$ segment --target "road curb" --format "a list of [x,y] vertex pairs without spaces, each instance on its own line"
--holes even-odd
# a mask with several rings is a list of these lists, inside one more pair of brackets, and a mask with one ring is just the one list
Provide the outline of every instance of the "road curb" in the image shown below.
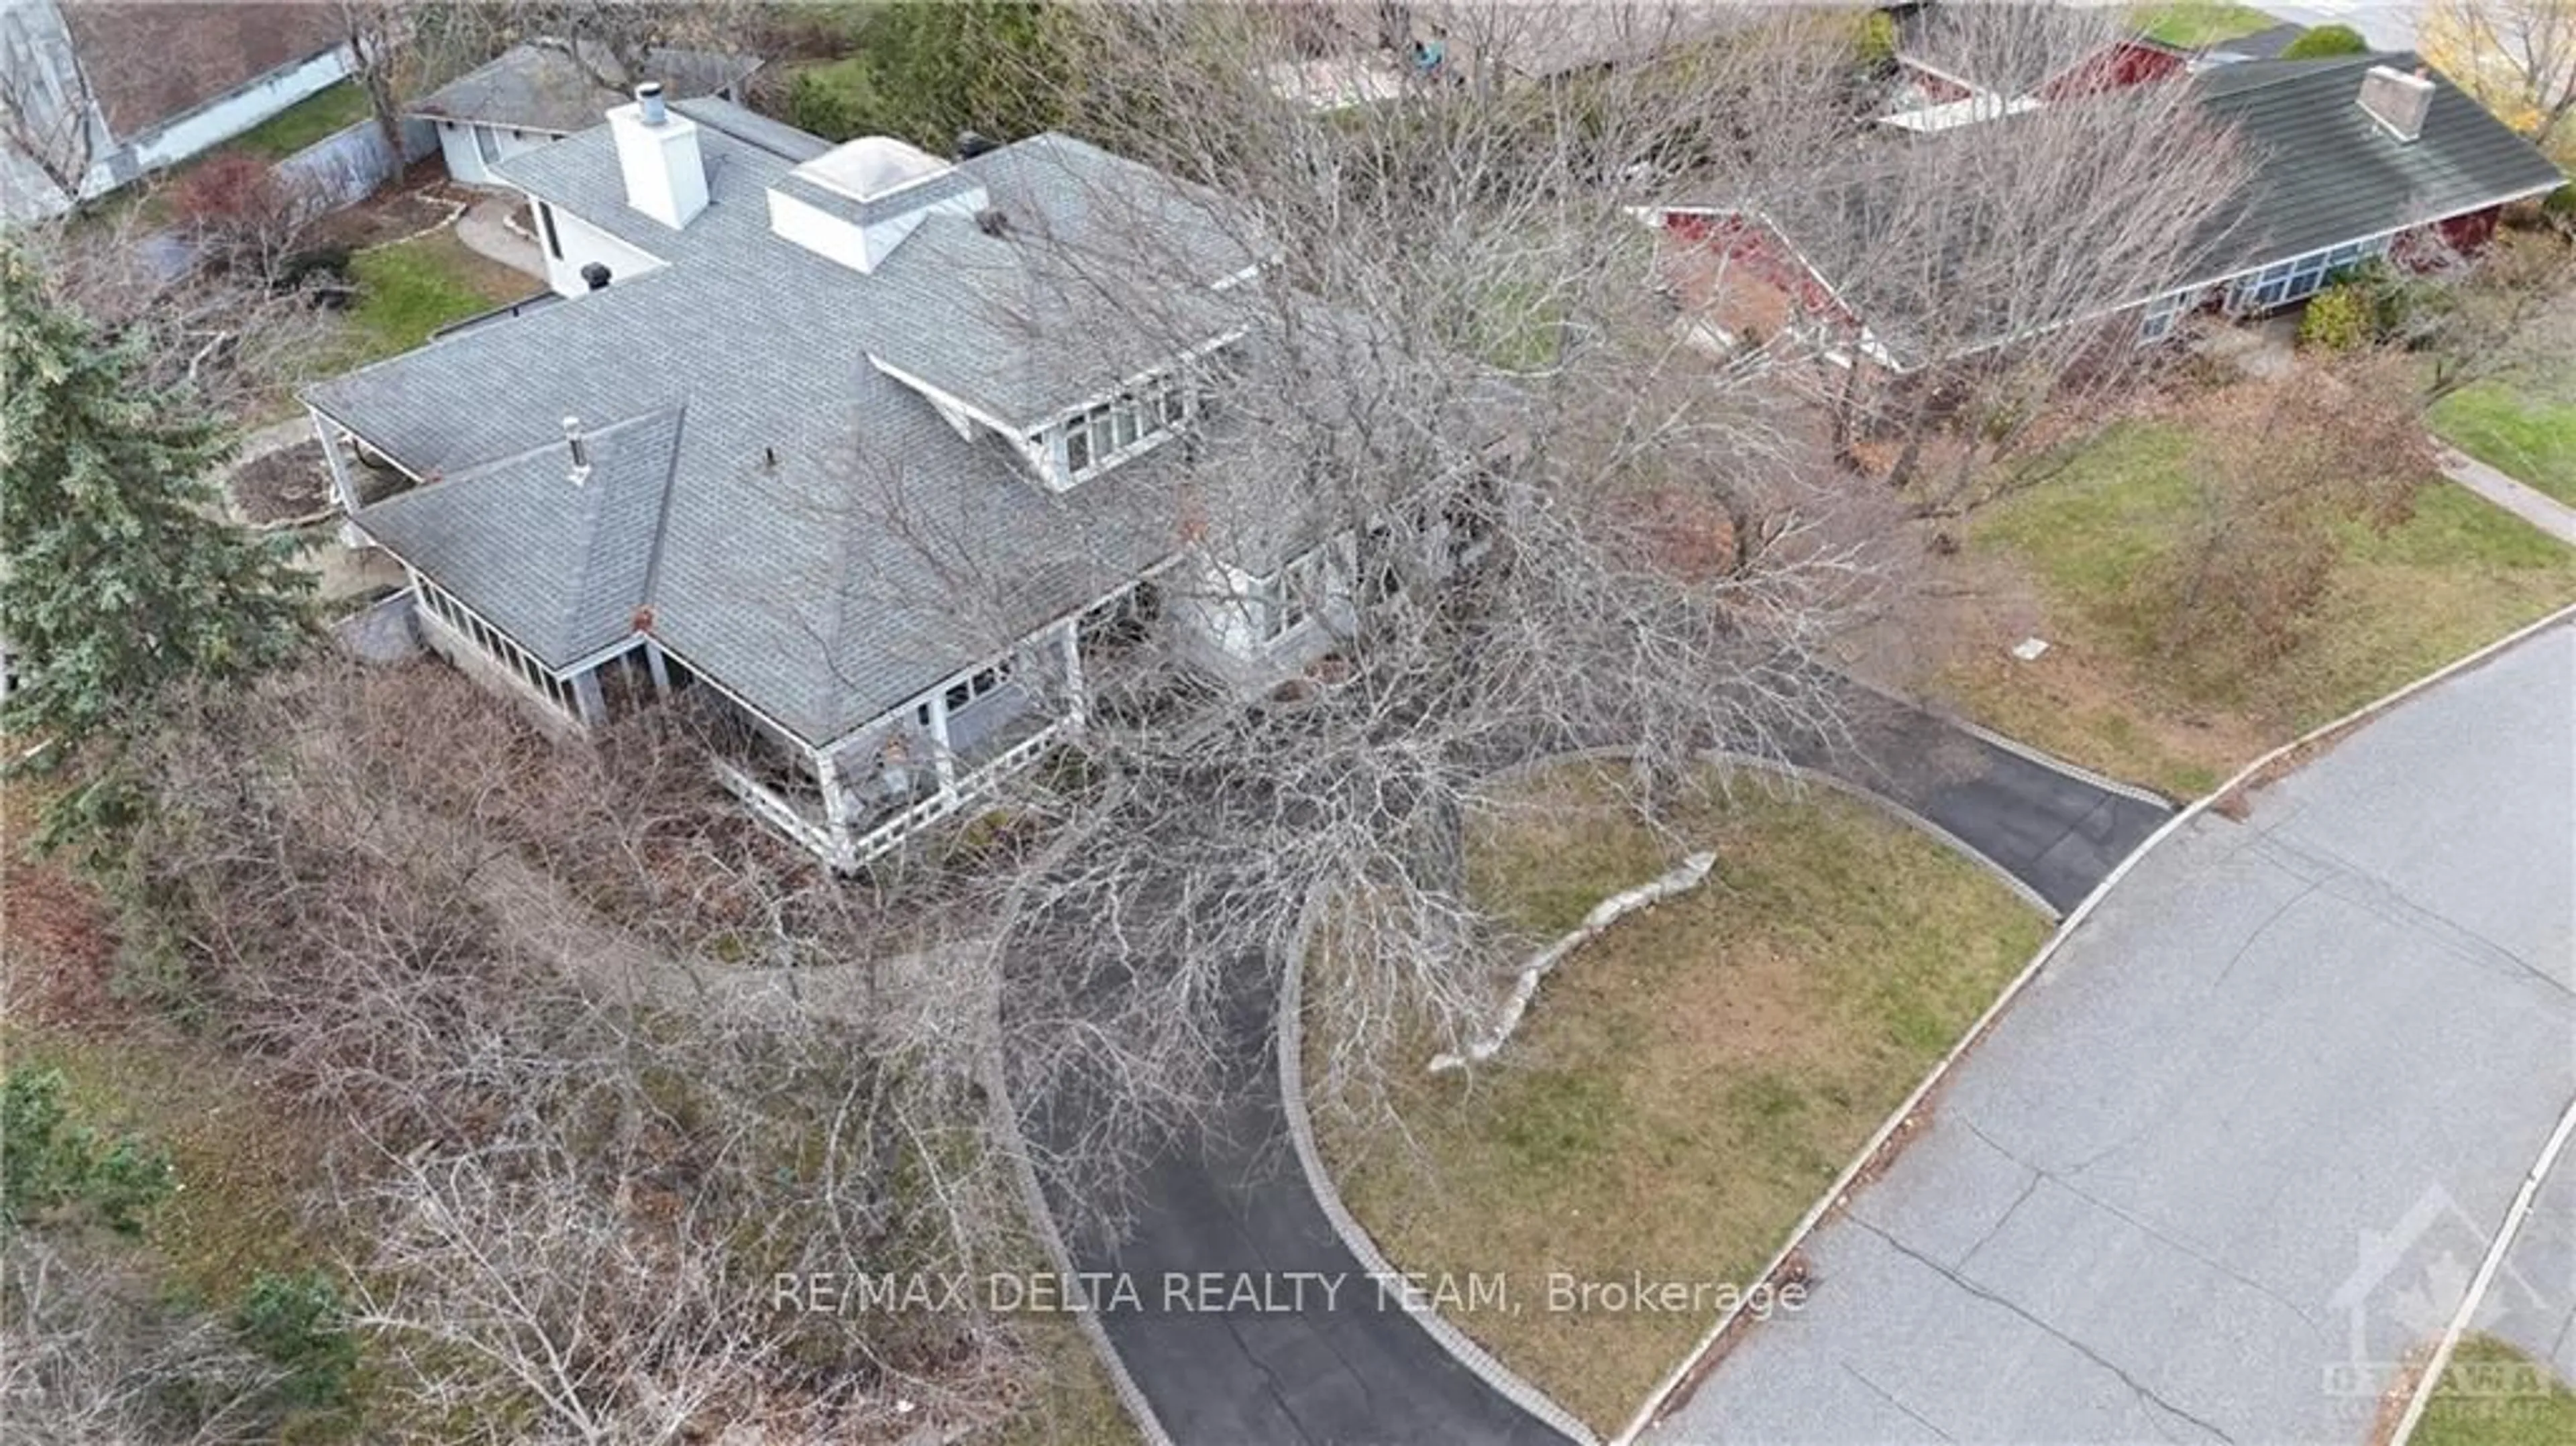
[[[1847,1197],[1858,1181],[1962,1058],[1977,1044],[2139,861],[2206,811],[2287,759],[2364,721],[2551,628],[2576,617],[2576,604],[2555,611],[2259,756],[2208,793],[2182,807],[2110,871],[2063,920],[2031,960],[1877,1130],[1812,1208],[1804,1215],[1757,1279],[1766,1282],[1777,1276],[1826,1215]],[[1743,1317],[1742,1302],[1721,1318],[1651,1395],[1610,1446],[1631,1446],[1688,1397],[1675,1395],[1703,1375],[1706,1362]]]

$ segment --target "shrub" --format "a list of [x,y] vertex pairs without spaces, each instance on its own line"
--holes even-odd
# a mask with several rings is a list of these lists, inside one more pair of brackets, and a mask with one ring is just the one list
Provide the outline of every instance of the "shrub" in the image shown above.
[[172,212],[198,241],[210,263],[269,274],[283,257],[290,254],[312,211],[301,194],[261,158],[241,153],[220,153],[190,167],[177,181],[172,194]]
[[1858,24],[1855,39],[1856,61],[1862,69],[1873,73],[1883,70],[1893,62],[1897,50],[1898,35],[1894,19],[1885,11],[1871,11]]
[[120,1235],[139,1234],[144,1216],[170,1194],[175,1183],[167,1152],[135,1135],[109,1137],[72,1121],[64,1099],[65,1081],[60,1071],[20,1069],[0,1080],[0,1139],[6,1142],[5,1155],[0,1155],[0,1230],[42,1213],[58,1211],[87,1213]]
[[2338,24],[2329,24],[2311,28],[2281,51],[2280,58],[2286,60],[2317,59],[2369,53],[2371,48],[2365,37],[2351,27]]
[[845,65],[799,72],[790,87],[787,104],[789,123],[832,142],[845,141],[857,135],[864,124],[864,105],[856,84]]
[[2358,284],[2341,283],[2319,292],[2308,304],[2298,332],[2299,345],[2340,352],[2354,350],[2375,340],[2379,331],[2378,309],[2372,297]]
[[290,1274],[262,1271],[255,1277],[234,1314],[234,1326],[245,1343],[286,1371],[277,1389],[288,1404],[299,1408],[328,1409],[345,1403],[358,1359],[357,1341],[347,1326],[339,1291],[330,1275],[319,1269]]

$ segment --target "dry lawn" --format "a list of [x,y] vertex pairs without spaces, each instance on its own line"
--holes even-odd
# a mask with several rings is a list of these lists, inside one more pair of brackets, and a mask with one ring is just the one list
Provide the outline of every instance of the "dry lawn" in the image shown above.
[[[2170,422],[2139,422],[2116,428],[2059,477],[1997,506],[1977,521],[1954,573],[1974,579],[1950,617],[1948,661],[1930,679],[1930,691],[1991,727],[2078,763],[2182,797],[2197,796],[2263,752],[2576,599],[2576,553],[2452,484],[2435,482],[2420,493],[2413,520],[2383,535],[2355,530],[2330,593],[2288,656],[2232,677],[2167,653],[2134,603],[2135,579],[2178,535],[2188,503],[2186,434]],[[2032,633],[2053,645],[2036,663],[2019,662],[2007,650]]]
[[1351,1208],[1400,1270],[1507,1276],[1508,1308],[1458,1314],[1456,1324],[1605,1435],[1619,1427],[1711,1323],[1716,1310],[1661,1314],[1550,1311],[1545,1281],[1551,1271],[1584,1280],[1749,1283],[1859,1146],[2041,943],[2048,925],[1988,873],[1863,804],[1826,792],[1791,798],[1754,784],[1684,808],[1673,836],[1660,838],[1609,806],[1609,774],[1578,766],[1519,795],[1526,807],[1479,832],[1475,883],[1536,935],[1561,930],[1602,896],[1651,877],[1687,848],[1714,847],[1720,862],[1703,889],[1625,920],[1546,981],[1521,1032],[1493,1063],[1467,1076],[1414,1077],[1395,1103],[1411,1140],[1361,1137],[1324,1118],[1322,1148]]

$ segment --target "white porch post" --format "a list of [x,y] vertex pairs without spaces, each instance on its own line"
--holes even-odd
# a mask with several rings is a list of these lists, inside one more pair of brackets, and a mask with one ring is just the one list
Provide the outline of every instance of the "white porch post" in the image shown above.
[[943,795],[952,795],[955,790],[955,763],[951,747],[948,723],[949,719],[944,690],[932,695],[929,701],[929,727],[932,743],[934,769]]
[[573,676],[571,684],[578,714],[584,724],[594,726],[605,723],[607,716],[598,678],[598,670],[594,668]]
[[852,850],[848,799],[841,782],[837,762],[827,753],[817,748],[811,754],[816,779],[822,795],[826,824],[826,834],[836,863],[848,857]]
[[1085,725],[1087,710],[1087,686],[1079,653],[1079,618],[1068,618],[1061,626],[1060,646],[1065,677],[1067,700],[1067,720],[1077,732]]
[[667,699],[671,692],[668,671],[659,644],[647,636],[643,649],[651,679],[658,697]]
[[346,514],[357,510],[358,502],[350,480],[338,435],[339,427],[316,409],[308,406],[308,416],[327,462],[332,481],[333,496]]

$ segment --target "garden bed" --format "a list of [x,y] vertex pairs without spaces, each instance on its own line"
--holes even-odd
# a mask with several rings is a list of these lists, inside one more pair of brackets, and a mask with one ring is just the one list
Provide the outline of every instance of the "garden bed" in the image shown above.
[[318,440],[310,440],[263,455],[234,471],[227,484],[234,508],[250,525],[262,527],[310,519],[330,509],[333,502],[330,474]]

